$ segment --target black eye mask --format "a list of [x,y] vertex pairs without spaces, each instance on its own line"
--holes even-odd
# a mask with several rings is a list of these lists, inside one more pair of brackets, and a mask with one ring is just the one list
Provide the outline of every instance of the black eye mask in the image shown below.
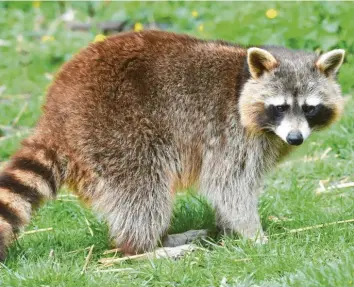
[[269,105],[264,111],[262,114],[258,115],[257,120],[258,123],[260,127],[276,126],[280,125],[281,122],[284,117],[285,113],[290,107],[289,105],[281,105],[277,106],[273,105]]
[[[320,104],[316,106],[310,106],[304,105],[303,108],[304,113],[307,120],[311,128],[314,127],[318,126],[319,127],[327,125],[327,123],[331,122],[332,118],[333,120],[334,113],[333,109],[330,108],[323,105],[324,104]],[[312,107],[313,108],[308,108],[308,107]]]

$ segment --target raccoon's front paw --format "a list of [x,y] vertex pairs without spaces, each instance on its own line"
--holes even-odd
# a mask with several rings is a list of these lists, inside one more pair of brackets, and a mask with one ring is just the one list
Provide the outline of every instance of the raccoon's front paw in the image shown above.
[[246,239],[254,243],[255,244],[265,244],[268,242],[268,238],[265,234],[261,227],[256,227],[252,229],[245,229],[241,230],[240,234]]
[[197,239],[204,238],[206,238],[208,234],[208,230],[190,230],[183,233],[169,235],[165,236],[165,237],[162,242],[162,246],[167,247],[175,247],[187,244]]
[[267,244],[268,242],[268,237],[262,233],[261,235],[254,236],[249,238],[249,240],[256,244],[262,244],[260,245]]

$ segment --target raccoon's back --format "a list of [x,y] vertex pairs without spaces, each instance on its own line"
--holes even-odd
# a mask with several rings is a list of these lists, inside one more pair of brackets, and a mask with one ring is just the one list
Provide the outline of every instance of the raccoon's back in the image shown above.
[[92,44],[77,55],[61,69],[48,93],[45,111],[39,125],[40,133],[54,141],[61,147],[86,160],[98,162],[121,157],[131,149],[144,148],[150,145],[172,145],[176,139],[176,134],[182,134],[186,139],[200,136],[211,121],[222,122],[236,107],[236,86],[243,63],[240,58],[245,52],[241,49],[202,41],[186,36],[163,32],[152,31],[140,33],[129,33],[109,38],[102,42]]

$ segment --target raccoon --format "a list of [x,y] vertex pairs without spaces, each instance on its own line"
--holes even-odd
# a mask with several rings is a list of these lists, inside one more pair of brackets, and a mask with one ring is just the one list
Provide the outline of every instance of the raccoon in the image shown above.
[[275,47],[256,47],[246,48],[220,41],[204,41],[189,36],[159,31],[146,31],[138,33],[125,33],[110,37],[103,41],[89,45],[62,67],[48,91],[43,113],[32,135],[22,142],[22,146],[12,157],[0,174],[0,258],[5,259],[6,249],[19,231],[29,222],[34,210],[47,200],[54,199],[60,187],[66,183],[80,198],[105,218],[110,228],[110,235],[125,254],[135,254],[154,249],[166,234],[170,223],[174,198],[177,190],[194,185],[200,194],[206,197],[215,209],[218,227],[226,231],[238,233],[246,238],[265,238],[257,209],[257,204],[263,177],[295,146],[300,145],[312,132],[328,126],[342,115],[343,106],[340,88],[336,82],[336,74],[343,61],[345,51],[337,49],[321,55]]

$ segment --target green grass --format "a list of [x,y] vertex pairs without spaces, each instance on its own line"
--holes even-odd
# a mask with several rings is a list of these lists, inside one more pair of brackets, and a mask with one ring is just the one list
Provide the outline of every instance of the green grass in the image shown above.
[[[177,261],[169,260],[147,260],[121,263],[111,267],[100,266],[98,259],[108,256],[102,253],[111,247],[108,236],[107,226],[74,198],[62,193],[57,201],[47,203],[34,218],[27,230],[50,228],[54,230],[24,236],[10,248],[8,258],[0,268],[0,286],[224,286],[354,286],[354,225],[350,223],[340,224],[288,234],[289,230],[325,223],[354,218],[354,188],[347,188],[320,195],[315,194],[321,180],[336,182],[346,179],[353,182],[354,159],[354,120],[352,115],[354,100],[349,98],[345,114],[342,120],[325,132],[315,135],[290,158],[283,163],[267,178],[265,192],[261,199],[260,208],[263,226],[270,238],[268,245],[256,246],[236,238],[226,237],[203,244],[203,248]],[[354,11],[353,3],[303,2],[282,3],[200,2],[132,2],[116,3],[94,2],[92,6],[95,12],[93,21],[98,22],[108,20],[129,20],[129,25],[139,22],[146,26],[153,21],[172,31],[188,33],[203,38],[218,38],[244,44],[269,44],[284,45],[291,48],[311,50],[327,50],[340,47],[347,50],[346,62],[338,78],[345,94],[351,94],[354,89],[354,27],[351,22]],[[62,63],[68,60],[82,47],[91,42],[100,31],[76,32],[69,31],[62,22],[55,28],[53,24],[63,11],[71,8],[76,11],[76,20],[88,21],[87,3],[40,3],[40,8],[34,8],[32,2],[0,3],[0,88],[0,108],[0,161],[5,161],[18,147],[20,141],[36,123],[50,78]],[[193,195],[180,195],[177,201],[170,232],[181,232],[193,228],[214,228],[212,209],[202,199]],[[89,248],[94,244],[93,255],[85,273],[81,274]],[[264,15],[268,8],[275,8],[279,15],[274,19],[269,19]],[[131,268],[102,274],[101,270]],[[53,36],[55,40],[43,42],[42,36]],[[320,159],[305,162],[303,157],[315,157]],[[192,11],[198,11],[198,17],[192,16]],[[326,157],[320,158],[331,147]]]

